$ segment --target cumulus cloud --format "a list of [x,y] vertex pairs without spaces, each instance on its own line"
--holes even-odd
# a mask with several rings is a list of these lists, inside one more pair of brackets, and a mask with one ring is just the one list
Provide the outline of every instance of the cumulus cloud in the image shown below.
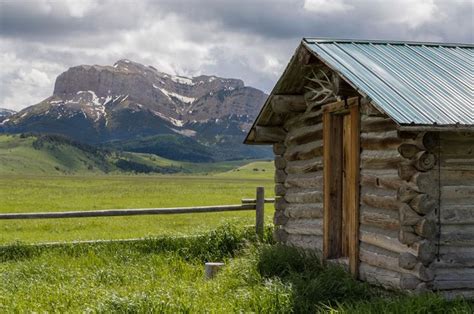
[[341,0],[306,0],[304,4],[304,9],[318,13],[325,14],[329,14],[335,12],[345,12],[351,10],[353,6]]
[[156,0],[131,1],[127,0],[61,0],[5,0],[0,2],[0,106],[17,110],[39,102],[52,93],[55,77],[68,68],[80,64],[113,64],[117,59],[125,58],[154,66],[164,72],[185,75],[213,74],[219,76],[240,78],[250,85],[269,92],[303,36],[323,37],[463,42],[473,42],[472,2],[463,0],[400,0],[396,1],[374,0],[243,0],[237,1],[203,0],[196,1]]

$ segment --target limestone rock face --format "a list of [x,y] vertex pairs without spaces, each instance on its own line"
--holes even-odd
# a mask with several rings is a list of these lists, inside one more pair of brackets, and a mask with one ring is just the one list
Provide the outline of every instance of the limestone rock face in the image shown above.
[[[151,66],[146,66],[123,58],[111,66],[91,65],[83,65],[72,67],[57,77],[54,88],[53,95],[39,103],[11,115],[8,120],[0,117],[0,132],[33,132],[63,134],[76,140],[94,144],[112,141],[129,140],[142,137],[161,135],[185,136],[205,145],[222,144],[229,147],[235,145],[239,146],[267,97],[262,91],[245,85],[242,80],[204,75],[191,78],[164,73]],[[250,154],[242,157],[263,157]]]

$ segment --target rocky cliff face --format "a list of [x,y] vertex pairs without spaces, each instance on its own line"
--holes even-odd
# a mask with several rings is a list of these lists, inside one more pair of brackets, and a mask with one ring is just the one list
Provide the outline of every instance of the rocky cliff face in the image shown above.
[[[252,151],[248,154],[243,153],[241,158],[267,156],[257,153],[258,149],[241,146],[243,138],[266,98],[264,93],[254,88],[245,86],[241,80],[202,75],[192,78],[170,75],[159,71],[151,66],[147,66],[128,60],[120,60],[112,66],[86,65],[73,67],[58,76],[52,96],[38,104],[25,109],[0,122],[0,129],[4,132],[33,132],[62,134],[77,140],[94,144],[101,144],[112,141],[128,141],[149,136],[168,135],[190,138],[197,143],[209,147],[215,145],[221,148],[239,146],[243,152]],[[224,153],[219,159],[227,159],[233,156]]]
[[7,119],[11,116],[15,114],[16,112],[12,110],[1,108],[0,109],[0,122],[1,122]]

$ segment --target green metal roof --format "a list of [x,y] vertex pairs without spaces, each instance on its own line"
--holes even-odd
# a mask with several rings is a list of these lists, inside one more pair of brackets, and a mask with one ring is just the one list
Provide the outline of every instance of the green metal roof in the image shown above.
[[400,125],[453,126],[474,126],[474,44],[458,44],[411,42],[368,41],[362,40],[340,40],[305,38],[302,43],[320,59],[344,78],[360,92],[371,98],[374,103]]

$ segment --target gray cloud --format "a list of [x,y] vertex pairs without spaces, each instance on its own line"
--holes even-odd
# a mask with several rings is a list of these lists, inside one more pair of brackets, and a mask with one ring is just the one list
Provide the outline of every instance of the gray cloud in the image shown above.
[[242,78],[249,85],[269,91],[280,74],[303,36],[457,42],[473,42],[473,6],[471,1],[457,0],[403,0],[393,1],[371,0],[281,0],[239,1],[203,0],[197,1],[161,0],[157,1],[69,0],[58,1],[50,0],[11,1],[0,0],[0,107],[19,109],[40,101],[52,92],[55,77],[69,67],[79,64],[113,64],[117,59],[126,58],[152,65],[166,72],[188,75],[213,74],[228,77]]

